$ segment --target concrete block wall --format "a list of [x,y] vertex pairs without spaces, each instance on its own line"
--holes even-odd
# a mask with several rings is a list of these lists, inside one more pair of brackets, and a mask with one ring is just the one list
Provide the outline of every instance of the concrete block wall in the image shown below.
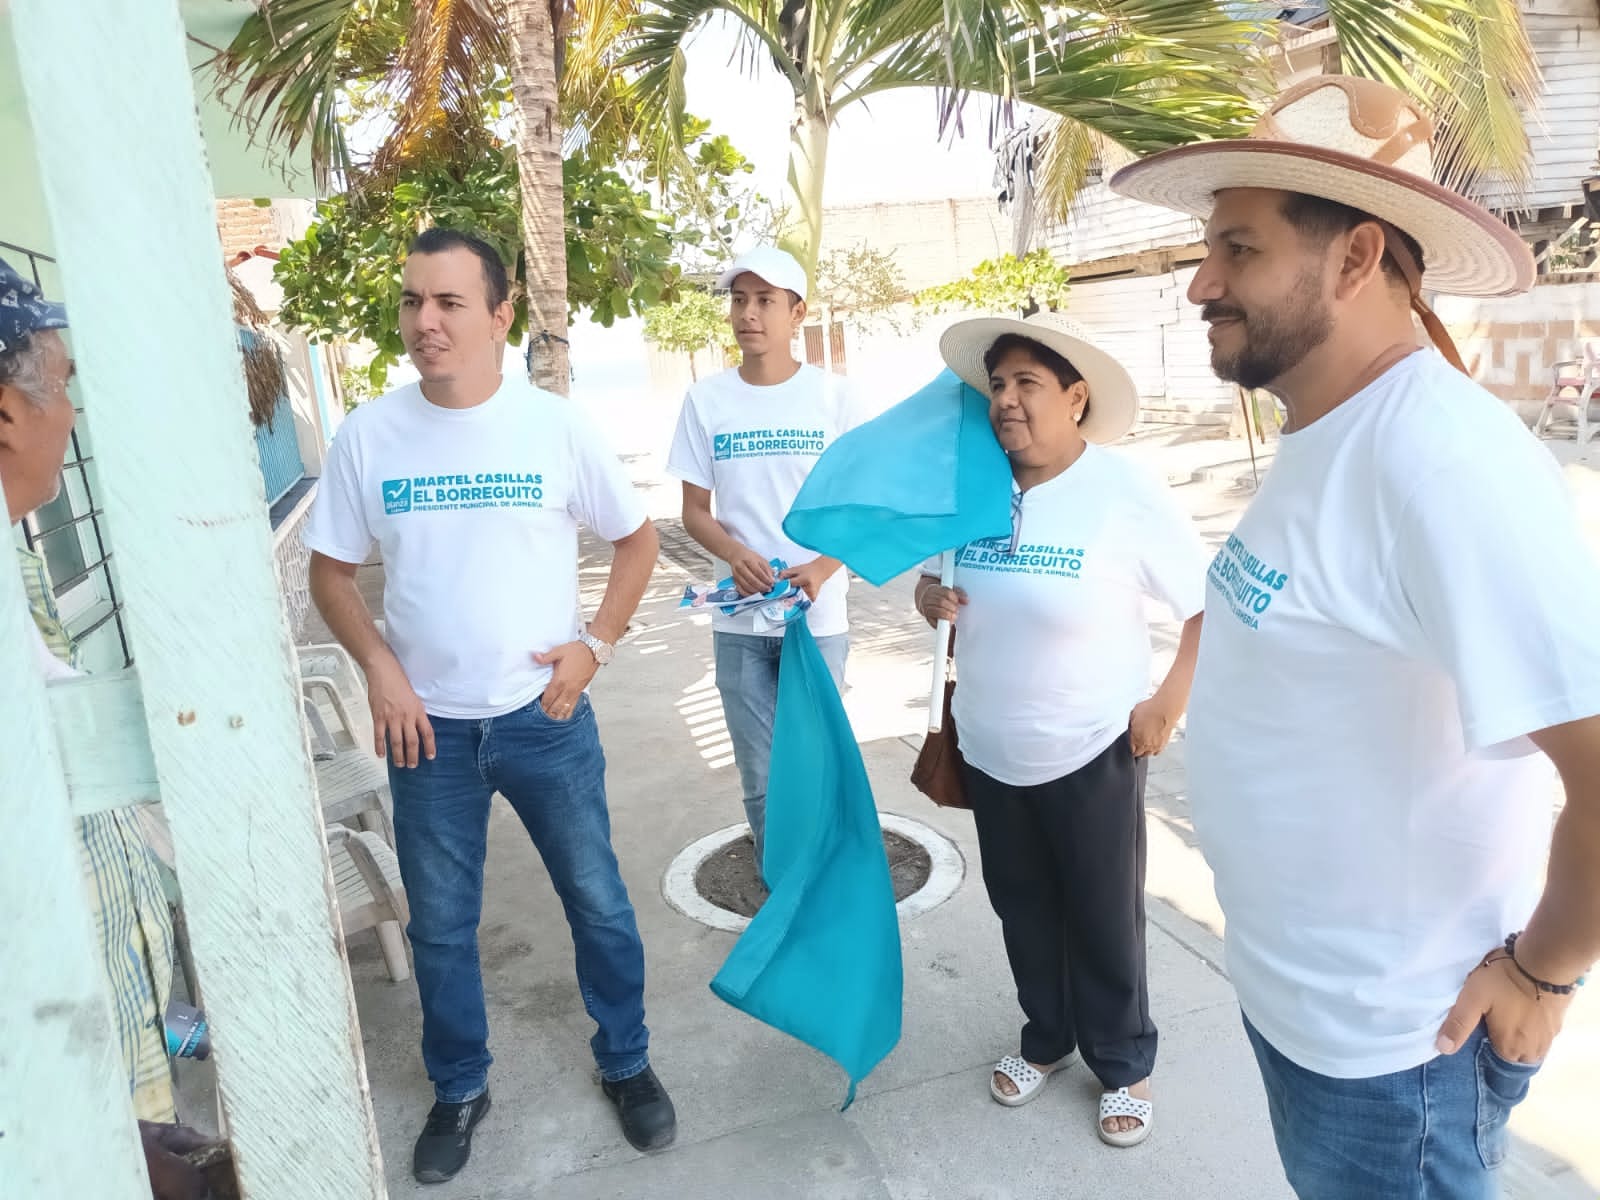
[[1600,338],[1600,277],[1586,282],[1559,276],[1540,284],[1523,296],[1489,299],[1438,297],[1434,307],[1455,340],[1469,371],[1485,387],[1516,407],[1526,417],[1531,417],[1551,387],[1555,362],[1581,357],[1584,340]]

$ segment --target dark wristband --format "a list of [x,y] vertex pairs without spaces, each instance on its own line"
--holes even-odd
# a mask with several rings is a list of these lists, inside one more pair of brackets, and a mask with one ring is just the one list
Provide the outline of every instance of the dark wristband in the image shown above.
[[1536,998],[1540,998],[1546,993],[1557,995],[1571,995],[1580,987],[1585,985],[1587,977],[1581,974],[1574,982],[1567,984],[1557,984],[1538,978],[1528,971],[1516,958],[1515,947],[1520,934],[1513,933],[1507,936],[1504,945],[1509,960],[1517,970],[1521,974],[1536,988]]

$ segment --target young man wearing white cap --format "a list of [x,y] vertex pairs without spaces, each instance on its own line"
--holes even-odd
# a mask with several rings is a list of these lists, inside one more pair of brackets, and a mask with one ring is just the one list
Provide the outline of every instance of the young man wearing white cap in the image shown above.
[[[1187,740],[1194,821],[1227,921],[1228,964],[1264,1080],[1280,1156],[1300,1197],[1491,1197],[1507,1144],[1506,1123],[1550,1047],[1583,974],[1600,954],[1600,638],[1587,606],[1600,584],[1554,462],[1508,407],[1470,380],[1420,287],[1483,297],[1525,291],[1535,272],[1527,246],[1488,212],[1431,181],[1431,121],[1402,94],[1373,82],[1332,76],[1307,81],[1282,95],[1249,138],[1179,148],[1125,168],[1111,182],[1117,192],[1207,218],[1208,255],[1189,288],[1211,328],[1212,365],[1222,378],[1275,392],[1290,415],[1275,467],[1212,566]],[[1551,761],[1565,784],[1566,805],[1550,838]],[[1444,355],[1419,347],[1414,313]]]
[[[819,455],[857,420],[849,388],[842,379],[796,360],[790,347],[806,315],[807,276],[798,261],[782,250],[761,246],[739,257],[717,282],[730,293],[730,318],[742,355],[741,365],[695,383],[687,393],[669,455],[668,471],[683,481],[683,525],[697,542],[728,567],[740,595],[765,593],[784,577],[813,601],[806,619],[836,683],[841,685],[848,649],[847,576],[837,559],[822,557],[789,541],[781,522]],[[716,611],[712,618],[717,683],[741,781],[745,811],[751,827],[758,871],[763,860],[766,787],[776,705],[782,628],[757,631],[756,615],[750,610],[731,616]],[[788,569],[775,576],[770,560],[787,562]]]

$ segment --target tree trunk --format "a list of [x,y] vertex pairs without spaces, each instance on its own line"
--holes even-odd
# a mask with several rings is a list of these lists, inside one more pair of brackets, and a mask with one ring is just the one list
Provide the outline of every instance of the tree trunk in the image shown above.
[[823,225],[823,189],[830,128],[825,105],[821,97],[808,94],[820,89],[820,82],[812,81],[807,96],[797,99],[791,135],[788,183],[796,208],[788,219],[783,244],[800,262],[814,287]]
[[517,154],[520,173],[521,207],[526,263],[531,381],[537,386],[565,396],[569,390],[568,321],[563,179],[555,40],[549,0],[506,0],[505,7],[512,50],[511,78],[518,120]]

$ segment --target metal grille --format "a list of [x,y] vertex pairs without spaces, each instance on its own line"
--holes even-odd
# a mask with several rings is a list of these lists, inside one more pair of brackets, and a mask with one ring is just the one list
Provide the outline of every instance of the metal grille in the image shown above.
[[[84,448],[88,433],[83,409],[79,408],[62,473],[62,489],[57,499],[23,520],[23,533],[28,548],[43,555],[50,568],[52,586],[58,599],[82,583],[95,582],[104,601],[67,621],[68,633],[79,643],[107,625],[113,626],[124,666],[133,664],[123,620],[123,605],[117,591],[111,568],[112,551],[108,548],[102,523],[104,515],[97,502],[90,464],[95,460]],[[36,285],[43,286],[39,264],[56,262],[51,256],[0,240],[0,249],[23,255]]]

